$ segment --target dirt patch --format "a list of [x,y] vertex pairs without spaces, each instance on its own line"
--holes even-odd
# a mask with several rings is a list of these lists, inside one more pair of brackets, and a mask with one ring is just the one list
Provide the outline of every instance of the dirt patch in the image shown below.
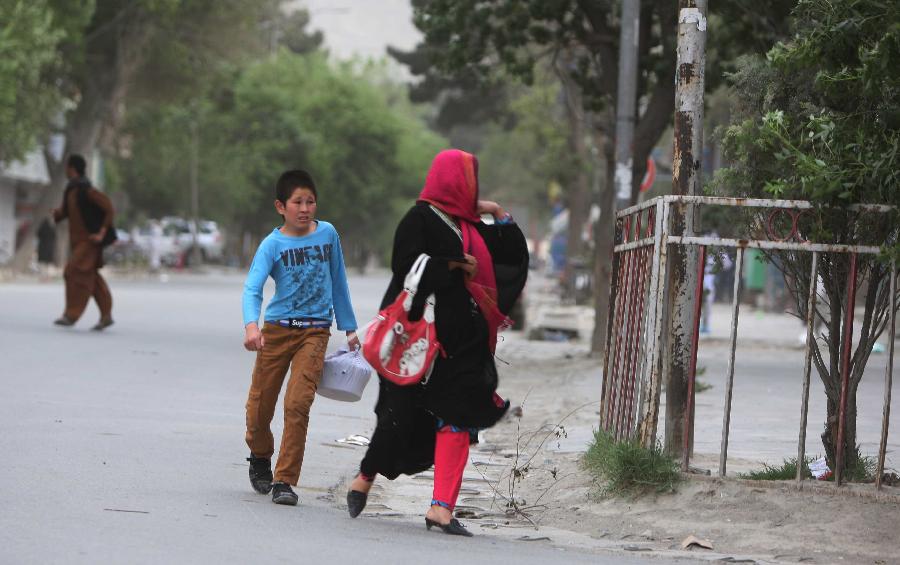
[[900,502],[900,488],[886,488],[880,500],[871,499],[872,485],[847,486],[838,495],[828,486],[812,483],[806,492],[798,492],[792,484],[755,485],[746,481],[701,479],[685,481],[674,493],[653,494],[635,499],[604,498],[588,473],[580,468],[581,453],[591,429],[596,426],[600,383],[599,362],[574,351],[553,359],[540,356],[523,362],[528,354],[522,351],[512,375],[502,380],[502,394],[525,403],[521,418],[511,417],[484,433],[485,442],[472,451],[472,459],[495,493],[491,502],[495,510],[504,510],[510,497],[541,528],[566,530],[621,545],[621,549],[677,550],[688,535],[712,541],[715,553],[752,555],[763,561],[833,563],[900,563]]

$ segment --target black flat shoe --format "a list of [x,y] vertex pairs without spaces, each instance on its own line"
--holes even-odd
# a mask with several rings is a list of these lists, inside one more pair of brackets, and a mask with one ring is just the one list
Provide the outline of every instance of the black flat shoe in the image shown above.
[[426,527],[429,531],[433,526],[440,528],[445,533],[451,535],[456,535],[468,537],[472,537],[473,535],[464,525],[454,518],[446,525],[430,519],[426,517],[425,519]]
[[349,490],[347,493],[347,505],[349,514],[351,518],[357,517],[365,508],[367,501],[367,493],[355,490]]

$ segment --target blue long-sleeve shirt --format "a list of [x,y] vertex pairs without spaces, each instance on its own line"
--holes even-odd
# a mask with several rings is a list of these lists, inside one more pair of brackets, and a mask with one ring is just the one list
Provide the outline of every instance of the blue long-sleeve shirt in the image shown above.
[[254,322],[258,322],[263,298],[263,286],[270,275],[276,283],[276,292],[268,304],[265,314],[265,321],[274,321],[291,318],[336,319],[338,330],[348,331],[357,329],[347,282],[343,255],[338,234],[332,224],[319,220],[313,233],[299,237],[283,235],[277,228],[260,243],[248,272],[242,297],[244,325]]

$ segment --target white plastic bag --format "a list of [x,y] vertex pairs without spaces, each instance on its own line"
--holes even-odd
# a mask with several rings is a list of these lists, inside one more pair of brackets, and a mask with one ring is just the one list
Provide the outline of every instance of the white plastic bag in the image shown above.
[[359,401],[371,376],[372,370],[359,350],[350,352],[346,347],[342,347],[335,352],[329,355],[325,359],[322,378],[317,390],[318,394],[324,397],[340,401],[353,402]]
[[809,463],[809,468],[812,476],[818,480],[827,480],[832,474],[832,472],[828,466],[824,456]]

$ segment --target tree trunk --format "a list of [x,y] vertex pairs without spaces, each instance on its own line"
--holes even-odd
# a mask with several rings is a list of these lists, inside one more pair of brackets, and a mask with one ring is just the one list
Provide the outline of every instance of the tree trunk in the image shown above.
[[568,147],[576,158],[577,164],[572,185],[566,188],[568,216],[568,225],[566,257],[563,275],[562,288],[564,297],[572,297],[574,292],[574,276],[573,261],[584,260],[583,253],[584,248],[583,233],[584,226],[589,216],[591,201],[591,185],[588,170],[590,159],[586,142],[586,117],[584,109],[583,98],[580,88],[571,77],[567,69],[570,62],[563,61],[555,67],[563,92],[565,112],[569,124]]
[[[50,177],[50,184],[42,190],[33,213],[35,220],[47,216],[53,208],[59,205],[65,178],[64,169],[66,155],[74,153],[81,154],[90,162],[105,124],[110,124],[110,136],[122,119],[122,112],[132,79],[147,55],[146,47],[156,28],[144,21],[139,9],[137,14],[132,15],[134,21],[120,20],[116,25],[116,30],[106,30],[116,35],[115,50],[111,58],[107,47],[98,44],[101,51],[83,53],[85,60],[97,60],[103,63],[86,67],[84,75],[76,78],[81,99],[77,107],[67,118],[63,159],[58,162],[45,150],[45,157]],[[31,261],[35,236],[41,221],[33,221],[12,261],[13,268],[20,271],[27,269]]]
[[[857,417],[857,394],[856,387],[850,386],[848,392],[847,405],[845,419],[842,472],[844,480],[848,479],[847,470],[858,466],[858,454],[856,448],[857,427],[856,423]],[[824,431],[821,435],[827,463],[830,469],[836,471],[836,461],[839,418],[839,396],[833,399],[829,397],[827,401],[827,417]]]
[[615,157],[609,149],[610,144],[606,142],[601,150],[605,154],[606,166],[605,182],[600,195],[600,215],[594,229],[595,252],[593,269],[594,279],[594,290],[595,324],[591,342],[591,355],[597,357],[604,356],[609,329],[613,267],[613,255],[615,224],[615,201],[616,193],[614,182]]

